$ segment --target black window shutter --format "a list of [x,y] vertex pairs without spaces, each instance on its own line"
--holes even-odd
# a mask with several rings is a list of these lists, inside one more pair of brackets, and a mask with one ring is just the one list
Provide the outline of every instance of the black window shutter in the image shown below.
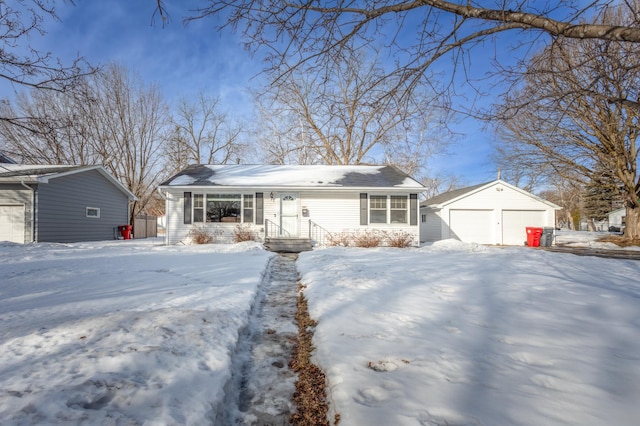
[[192,222],[192,193],[190,192],[184,192],[184,224],[191,224]]
[[418,194],[410,194],[410,225],[417,225],[418,223],[418,211],[417,206]]
[[368,225],[368,212],[367,193],[360,193],[360,225]]
[[256,208],[255,215],[255,223],[258,224],[262,224],[264,220],[264,210],[263,193],[259,192],[260,193],[256,193],[256,197],[255,208]]

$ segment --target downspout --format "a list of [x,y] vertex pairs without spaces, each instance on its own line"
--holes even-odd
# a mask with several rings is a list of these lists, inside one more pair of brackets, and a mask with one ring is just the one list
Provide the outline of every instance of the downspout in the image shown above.
[[168,209],[168,199],[159,186],[157,190],[160,195],[165,201],[165,245],[168,245],[169,231],[169,222],[167,213]]
[[21,185],[32,192],[32,196],[31,219],[31,238],[32,242],[38,242],[36,233],[37,229],[36,224],[36,217],[35,213],[36,209],[36,189],[33,188],[25,184],[22,179],[20,182]]

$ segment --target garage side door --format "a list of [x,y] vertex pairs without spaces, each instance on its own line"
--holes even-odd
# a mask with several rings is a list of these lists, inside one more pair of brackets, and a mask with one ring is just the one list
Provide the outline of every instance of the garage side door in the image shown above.
[[493,244],[492,218],[493,214],[493,210],[450,210],[450,218],[449,222],[451,238],[456,238],[462,241],[471,243],[473,242],[481,244]]
[[544,221],[545,211],[518,210],[503,210],[502,215],[502,225],[503,239],[502,243],[506,245],[523,245],[527,238],[526,233],[526,227],[543,227],[545,223]]
[[24,217],[25,209],[24,205],[0,205],[0,241],[8,241],[18,243],[24,243]]

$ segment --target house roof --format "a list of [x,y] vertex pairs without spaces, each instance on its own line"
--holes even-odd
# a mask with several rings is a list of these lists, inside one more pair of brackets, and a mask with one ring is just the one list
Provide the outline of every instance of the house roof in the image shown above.
[[446,205],[490,187],[500,184],[537,200],[555,209],[561,209],[561,207],[555,204],[541,198],[522,189],[508,183],[499,179],[493,181],[454,190],[438,195],[424,201],[419,205],[423,207],[441,208]]
[[49,180],[78,173],[94,170],[98,172],[102,175],[127,196],[132,201],[138,198],[126,188],[121,182],[116,179],[103,167],[99,165],[88,166],[68,165],[34,165],[12,164],[0,164],[0,183],[31,183],[46,184]]
[[394,166],[365,166],[361,165],[349,166],[315,165],[192,165],[168,179],[159,186],[164,187],[193,186],[215,186],[261,188],[383,188],[409,188],[422,191],[424,186]]

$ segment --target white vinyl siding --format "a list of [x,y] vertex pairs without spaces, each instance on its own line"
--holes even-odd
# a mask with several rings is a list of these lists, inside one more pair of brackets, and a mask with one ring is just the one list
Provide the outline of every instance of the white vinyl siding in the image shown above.
[[[420,225],[410,226],[406,223],[402,224],[393,224],[385,223],[370,225],[360,225],[360,191],[298,191],[298,212],[297,219],[298,233],[300,237],[308,237],[310,221],[329,232],[335,232],[352,231],[372,227],[379,230],[398,231],[402,230],[413,234],[416,245],[419,240]],[[171,244],[176,244],[184,240],[192,226],[183,224],[183,199],[184,187],[168,190],[167,197],[167,230],[166,243]],[[279,192],[275,190],[263,189],[255,191],[264,193],[264,219],[276,225],[280,223],[280,197],[292,193],[287,191]],[[238,224],[234,223],[195,223],[196,226],[216,227],[217,232],[221,234],[220,240],[231,242],[233,229]],[[265,227],[263,223],[253,225],[256,234],[263,238]],[[194,194],[207,191],[200,189],[194,189]],[[408,194],[397,195],[408,201]],[[387,200],[387,209],[389,209],[388,196],[384,196]],[[305,217],[301,212],[305,210]]]
[[420,228],[420,242],[431,242],[438,241],[442,239],[442,234],[443,222],[439,215],[439,211],[435,211],[430,209],[422,209],[420,215],[424,217],[425,221],[421,223]]

